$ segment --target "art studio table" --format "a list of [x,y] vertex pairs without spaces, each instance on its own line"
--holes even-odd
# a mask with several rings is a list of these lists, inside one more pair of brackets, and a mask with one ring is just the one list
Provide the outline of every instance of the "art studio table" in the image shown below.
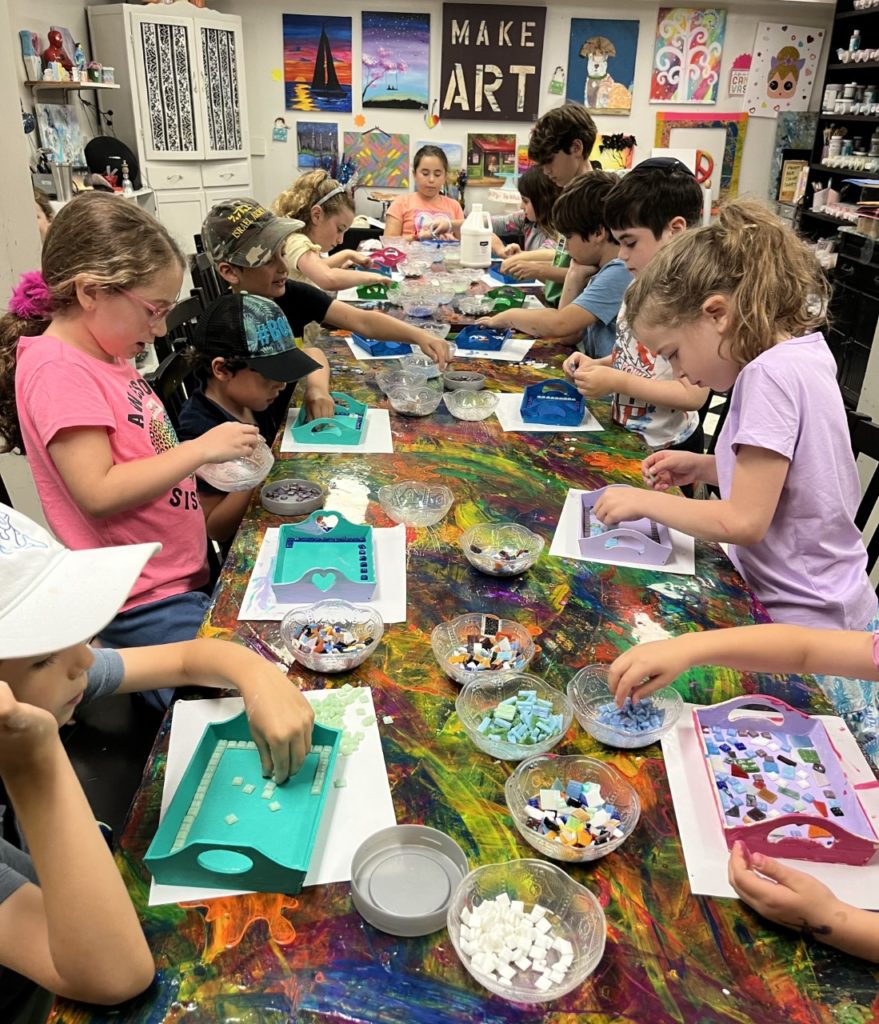
[[[166,718],[124,831],[117,859],[156,957],[157,979],[145,995],[112,1013],[59,1001],[52,1017],[54,1024],[94,1021],[270,1024],[344,1021],[387,1024],[459,1024],[728,1022],[732,1024],[862,1024],[879,1018],[879,974],[866,964],[767,923],[740,902],[691,896],[660,746],[629,752],[602,747],[575,725],[555,751],[586,754],[612,763],[636,787],[643,808],[635,833],[615,852],[592,864],[568,867],[573,877],[595,893],[607,914],[608,940],[604,957],[589,981],[556,1003],[522,1008],[491,996],[465,973],[444,930],[420,939],[397,939],[365,925],[352,905],[347,883],[306,889],[298,896],[258,895],[148,908],[149,876],[142,859],[157,827],[168,735]],[[462,530],[483,519],[514,520],[550,539],[568,487],[591,489],[609,482],[639,483],[642,448],[637,438],[614,427],[594,434],[504,434],[495,419],[473,423],[455,421],[442,407],[426,420],[392,416],[394,454],[281,456],[269,479],[291,474],[320,481],[371,524],[390,525],[376,499],[379,486],[401,479],[439,480],[452,488],[456,503],[438,526],[408,531],[408,612],[406,624],[389,625],[377,653],[351,674],[329,677],[295,673],[305,688],[361,683],[372,687],[398,823],[423,823],[445,831],[463,847],[471,866],[537,855],[516,833],[504,804],[503,785],[513,765],[493,761],[472,746],[453,712],[457,689],[435,662],[428,639],[435,624],[467,611],[485,610],[538,628],[540,651],[529,669],[561,687],[586,663],[607,662],[640,637],[751,623],[756,611],[741,580],[719,548],[698,542],[696,576],[674,576],[542,556],[529,573],[506,581],[480,575],[465,562],[457,543]],[[238,623],[237,612],[265,529],[281,522],[257,505],[250,508],[229,554],[203,634],[231,638],[252,634],[277,640],[277,622]],[[812,681],[744,675],[727,670],[694,670],[679,685],[694,703],[715,703],[745,691],[773,693],[805,711],[829,713],[827,702]],[[386,405],[371,378],[378,363],[353,363],[343,345],[329,343],[336,387],[373,405]],[[490,375],[489,386],[513,391],[553,371],[484,360],[471,366]],[[610,423],[608,404],[589,403],[604,426]],[[540,349],[535,357],[559,364],[559,354]]]

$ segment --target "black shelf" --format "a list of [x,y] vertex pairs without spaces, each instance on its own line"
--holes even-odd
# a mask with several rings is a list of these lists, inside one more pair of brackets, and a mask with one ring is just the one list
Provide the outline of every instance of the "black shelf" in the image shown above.
[[849,70],[847,71],[860,70],[875,69],[879,68],[879,61],[851,62],[845,63],[836,63],[828,65],[828,70],[836,71],[837,70]]
[[879,180],[879,173],[875,172],[857,171],[849,169],[840,169],[834,168],[818,163],[809,163],[811,169],[820,171],[826,173],[843,176],[851,178],[860,178],[872,180]]
[[871,8],[862,10],[854,10],[846,12],[837,13],[835,17],[835,21],[863,17],[869,14],[879,14],[879,6],[875,6]]
[[804,207],[801,212],[801,217],[807,216],[824,222],[833,224],[842,227],[855,227],[853,222],[808,209]]
[[819,120],[859,123],[875,123],[879,122],[879,114],[875,115],[849,115],[821,112],[819,115]]

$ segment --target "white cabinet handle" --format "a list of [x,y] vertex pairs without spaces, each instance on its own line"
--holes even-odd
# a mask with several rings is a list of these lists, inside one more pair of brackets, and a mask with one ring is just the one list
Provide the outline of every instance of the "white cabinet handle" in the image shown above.
[[234,177],[234,172],[223,172],[219,174],[219,177],[226,179],[228,179]]
[[182,180],[182,175],[178,173],[174,174],[170,174],[166,176],[166,181],[177,181]]

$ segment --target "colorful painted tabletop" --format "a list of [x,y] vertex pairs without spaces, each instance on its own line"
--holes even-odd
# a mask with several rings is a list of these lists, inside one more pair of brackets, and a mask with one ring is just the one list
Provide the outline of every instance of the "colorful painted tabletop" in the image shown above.
[[[51,1019],[56,1024],[92,1021],[275,1024],[341,1021],[377,1024],[569,1024],[573,1022],[728,1022],[732,1024],[862,1024],[879,1018],[879,973],[867,964],[767,923],[739,901],[695,898],[690,893],[660,746],[630,752],[605,749],[574,724],[556,752],[583,753],[610,762],[634,785],[641,799],[642,817],[633,835],[615,852],[593,864],[568,866],[573,877],[594,892],[608,916],[607,952],[590,980],[561,1000],[545,1006],[517,1006],[490,995],[465,973],[444,930],[421,939],[398,939],[375,930],[356,914],[347,883],[307,889],[297,896],[261,895],[215,899],[196,905],[147,907],[149,876],[142,859],[157,826],[168,732],[167,722],[160,734],[123,834],[117,859],[140,915],[157,963],[157,980],[143,997],[110,1012],[59,1002]],[[541,649],[529,669],[561,687],[586,663],[609,661],[633,642],[688,630],[750,623],[762,617],[732,566],[717,546],[696,543],[696,576],[673,576],[553,558],[545,551],[527,574],[505,580],[481,575],[467,564],[457,544],[462,530],[485,519],[517,521],[549,540],[569,487],[590,489],[611,482],[639,483],[643,449],[637,438],[610,425],[609,404],[589,403],[606,430],[588,435],[504,434],[494,418],[474,423],[455,421],[443,408],[424,420],[392,416],[395,454],[279,456],[270,480],[291,474],[321,482],[349,517],[354,509],[372,525],[390,525],[376,498],[380,485],[403,479],[436,480],[450,486],[456,499],[447,517],[434,527],[408,530],[408,614],[406,623],[389,626],[377,652],[354,672],[331,678],[296,672],[303,688],[363,683],[372,687],[398,823],[425,823],[453,836],[473,866],[537,854],[518,836],[504,803],[503,785],[513,765],[492,760],[473,747],[454,714],[455,687],[433,658],[428,637],[434,625],[464,612],[484,610],[528,625]],[[237,611],[265,529],[282,521],[252,504],[230,553],[203,633],[215,636],[257,636],[277,644],[278,622],[237,623]],[[826,713],[832,709],[811,680],[746,675],[719,669],[692,671],[676,684],[687,699],[710,704],[748,691],[775,694],[803,710]],[[351,365],[340,344],[330,343],[335,384],[356,398],[385,405],[369,371]],[[491,377],[488,386],[512,391],[558,370],[483,362],[477,368]],[[538,357],[558,366],[560,352],[541,347]]]

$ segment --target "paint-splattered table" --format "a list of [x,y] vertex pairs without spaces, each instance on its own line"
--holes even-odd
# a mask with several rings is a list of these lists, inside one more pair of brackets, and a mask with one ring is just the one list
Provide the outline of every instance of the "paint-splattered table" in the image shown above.
[[[590,754],[611,762],[638,788],[643,810],[637,830],[616,853],[570,873],[596,893],[607,913],[609,944],[592,979],[562,1000],[545,1008],[512,1006],[480,989],[460,965],[444,930],[421,940],[399,940],[377,932],[358,918],[345,883],[305,891],[296,898],[268,895],[213,900],[201,906],[147,908],[148,874],[141,860],[157,825],[168,727],[161,733],[122,839],[118,862],[137,905],[158,965],[158,978],[148,994],[111,1016],[60,1003],[53,1019],[68,1024],[89,1021],[271,1024],[349,1021],[388,1024],[524,1024],[528,1022],[726,1022],[738,1024],[862,1024],[879,1018],[879,975],[858,961],[769,925],[738,902],[691,897],[659,746],[632,754],[602,748],[575,726],[557,750]],[[398,822],[422,822],[448,832],[462,845],[472,865],[535,855],[511,827],[502,787],[511,768],[474,750],[453,713],[456,688],[436,666],[428,640],[433,625],[465,611],[483,609],[524,622],[541,631],[533,670],[560,686],[587,662],[608,661],[638,636],[752,622],[755,612],[740,580],[718,548],[697,543],[697,576],[672,576],[543,557],[527,575],[506,582],[479,575],[467,565],[456,544],[462,529],[486,518],[515,520],[550,538],[568,486],[591,488],[607,482],[640,482],[638,439],[613,427],[599,434],[505,435],[494,421],[458,423],[442,408],[426,421],[392,417],[395,454],[366,456],[311,455],[279,460],[272,477],[290,474],[322,480],[349,511],[358,509],[372,524],[389,525],[375,498],[380,485],[399,479],[437,479],[452,487],[456,504],[437,527],[408,532],[408,622],[388,627],[380,649],[349,680],[372,686],[379,717],[394,717],[380,728]],[[252,507],[232,548],[205,633],[232,637],[240,628],[236,615],[264,530],[280,520]],[[805,710],[831,710],[812,683],[741,675],[727,670],[697,670],[681,685],[695,701],[710,703],[747,691],[776,693]],[[332,348],[336,383],[355,397],[378,403],[370,369],[356,374],[338,346]],[[549,371],[486,362],[481,365],[501,388],[512,391]],[[340,685],[346,678],[304,677],[304,686]],[[255,622],[244,628],[270,638],[278,625]],[[597,402],[594,412],[608,426],[609,408]]]

